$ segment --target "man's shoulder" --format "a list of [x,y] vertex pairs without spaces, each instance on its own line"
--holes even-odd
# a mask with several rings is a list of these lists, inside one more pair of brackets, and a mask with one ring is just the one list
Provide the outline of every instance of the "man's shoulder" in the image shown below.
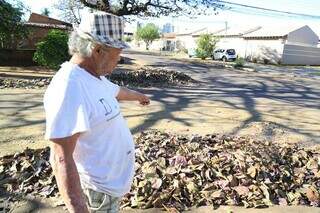
[[77,71],[77,67],[70,64],[64,63],[54,76],[51,81],[46,91],[47,94],[58,94],[60,95],[64,93],[71,92],[74,90],[78,90],[80,87],[79,88],[80,81],[80,77]]
[[78,84],[80,81],[81,76],[77,70],[77,68],[76,66],[64,63],[54,76],[51,81],[49,87],[57,88],[55,87],[63,88],[67,86],[69,84]]

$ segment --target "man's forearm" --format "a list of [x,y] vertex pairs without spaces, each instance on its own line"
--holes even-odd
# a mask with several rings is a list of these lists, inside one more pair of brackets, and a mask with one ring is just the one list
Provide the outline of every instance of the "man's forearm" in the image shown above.
[[120,90],[118,97],[117,96],[118,101],[134,101],[138,100],[138,93],[136,91],[128,89],[129,88],[121,87]]
[[69,211],[73,213],[87,213],[89,212],[86,205],[82,192],[79,176],[76,166],[73,160],[57,159],[52,162],[53,171],[55,175],[59,190],[60,193]]

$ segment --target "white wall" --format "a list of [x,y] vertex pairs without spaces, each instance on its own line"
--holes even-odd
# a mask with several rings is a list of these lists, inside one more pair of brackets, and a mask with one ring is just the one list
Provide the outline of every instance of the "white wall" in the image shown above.
[[283,47],[285,42],[281,39],[277,40],[244,40],[245,42],[245,53],[243,57],[248,58],[252,60],[255,58],[259,61],[264,61],[262,60],[267,59],[272,63],[278,63],[280,59],[281,61],[283,51]]
[[314,47],[297,45],[285,44],[284,47],[283,56],[282,60],[284,65],[285,64],[305,65],[320,65],[320,48]]
[[[142,50],[146,50],[146,47],[145,42],[141,41],[138,42],[134,40],[135,41],[130,42],[129,44],[131,49]],[[155,50],[159,51],[163,46],[163,41],[160,39],[156,39],[158,40],[153,41],[151,45],[149,45],[149,50]]]
[[196,48],[196,39],[198,38],[193,37],[190,35],[183,35],[181,36],[179,35],[176,36],[176,41],[180,41],[183,46],[187,49],[194,48]]
[[154,41],[153,41],[149,48],[151,50],[161,51],[160,50],[164,45],[164,41],[162,39],[158,39]]
[[267,59],[272,63],[278,63],[282,56],[284,41],[282,40],[246,40],[242,38],[221,38],[217,44],[217,48],[230,48],[235,49],[237,54],[239,57],[248,58],[251,60],[255,58],[259,61],[263,61],[263,59]]

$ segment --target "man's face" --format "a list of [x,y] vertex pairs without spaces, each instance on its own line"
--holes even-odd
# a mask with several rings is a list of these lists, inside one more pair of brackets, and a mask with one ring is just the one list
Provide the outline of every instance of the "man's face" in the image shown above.
[[97,72],[101,75],[106,75],[111,74],[114,69],[117,65],[117,64],[120,59],[120,54],[122,50],[121,49],[103,46],[98,46],[97,49],[98,47],[97,61],[96,59],[97,65]]

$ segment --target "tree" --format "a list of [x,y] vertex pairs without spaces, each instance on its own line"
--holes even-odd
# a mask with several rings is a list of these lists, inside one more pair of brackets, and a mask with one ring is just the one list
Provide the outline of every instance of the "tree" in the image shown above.
[[50,12],[48,8],[43,8],[41,14],[47,16],[51,15],[50,14]]
[[3,48],[15,48],[14,44],[18,40],[24,38],[28,35],[28,32],[26,28],[23,24],[22,21],[23,9],[21,5],[16,7],[15,7],[3,0],[0,0],[0,47]]
[[143,40],[146,44],[146,50],[149,50],[149,46],[155,39],[160,38],[159,31],[158,27],[151,23],[149,23],[145,26],[140,28],[139,27],[136,33],[136,38],[139,40]]
[[81,20],[81,18],[80,11],[84,9],[84,5],[79,1],[81,0],[59,0],[57,4],[54,5],[54,7],[60,11],[62,19],[67,22],[76,24],[80,24]]
[[199,57],[204,60],[205,58],[210,57],[213,53],[213,51],[218,40],[215,38],[210,34],[202,34],[197,41],[196,56]]
[[212,12],[216,13],[216,8],[222,8],[225,6],[218,0],[165,0],[161,1],[157,0],[121,0],[117,1],[109,0],[78,0],[84,5],[90,8],[112,13],[119,16],[136,15],[141,16],[145,16],[158,17],[162,15],[166,16],[170,14],[174,14],[176,16],[184,14],[185,15],[197,15],[200,13]]
[[52,30],[48,32],[48,34],[44,39],[44,40],[36,44],[37,48],[33,59],[39,64],[43,66],[46,66],[51,68],[56,69],[60,66],[60,64],[69,59],[70,57],[68,53],[68,34],[60,30]]

